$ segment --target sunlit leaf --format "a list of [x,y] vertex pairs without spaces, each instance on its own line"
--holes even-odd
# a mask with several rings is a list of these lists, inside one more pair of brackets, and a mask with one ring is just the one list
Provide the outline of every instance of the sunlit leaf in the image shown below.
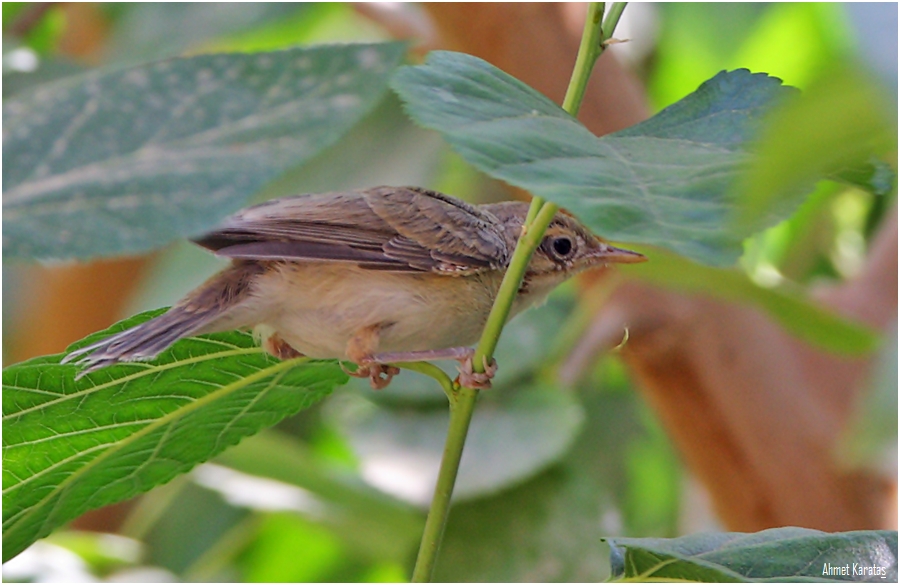
[[[128,363],[99,370],[75,380],[79,366],[59,363],[64,354],[37,358],[7,367],[3,372],[3,555],[7,560],[56,527],[93,508],[124,500],[166,482],[254,433],[320,400],[348,378],[335,363],[300,359],[280,362],[267,355],[247,333],[228,332],[181,340],[150,363]],[[70,349],[149,319],[158,311],[136,316],[90,337]]]
[[756,148],[757,158],[735,186],[738,205],[736,218],[742,226],[752,226],[776,209],[797,206],[797,194],[819,179],[828,176],[863,188],[882,196],[896,188],[896,174],[888,165],[875,157],[892,154],[896,158],[897,142],[896,118],[888,109],[887,101],[871,78],[845,68],[837,68],[827,72],[801,93],[795,94],[767,116]]

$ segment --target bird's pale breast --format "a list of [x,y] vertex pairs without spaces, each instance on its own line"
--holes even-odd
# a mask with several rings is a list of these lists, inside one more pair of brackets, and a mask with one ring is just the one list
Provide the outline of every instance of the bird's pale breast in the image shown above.
[[478,340],[502,278],[502,273],[496,272],[457,277],[432,274],[400,273],[359,269],[355,265],[324,263],[288,263],[259,277],[254,296],[265,301],[266,310],[259,320],[266,327],[276,332],[300,353],[317,358],[345,358],[346,343],[361,329],[380,325],[378,352],[415,351],[472,345]]

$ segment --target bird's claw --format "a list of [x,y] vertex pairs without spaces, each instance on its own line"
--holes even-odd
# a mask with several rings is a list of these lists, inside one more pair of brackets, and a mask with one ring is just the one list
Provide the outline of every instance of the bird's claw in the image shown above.
[[341,362],[341,366],[344,372],[351,376],[361,378],[368,378],[372,388],[378,390],[386,388],[390,383],[395,375],[400,374],[400,369],[394,366],[379,363],[372,361],[364,361],[358,365],[356,371],[350,371]]
[[485,356],[482,361],[484,369],[484,373],[474,372],[473,366],[472,355],[470,355],[464,359],[460,360],[459,375],[456,381],[460,386],[476,389],[490,389],[492,385],[491,381],[496,373],[498,367],[496,361],[492,359],[489,365]]

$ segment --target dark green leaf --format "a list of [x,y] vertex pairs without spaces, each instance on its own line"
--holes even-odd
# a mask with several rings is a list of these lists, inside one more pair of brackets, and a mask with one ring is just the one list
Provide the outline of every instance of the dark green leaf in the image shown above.
[[776,99],[792,92],[777,79],[743,70],[719,73],[689,96],[645,122],[618,133],[598,138],[546,97],[484,61],[468,55],[441,51],[431,53],[425,65],[400,68],[391,84],[404,101],[410,114],[419,124],[439,131],[466,160],[489,174],[566,207],[599,234],[617,241],[641,242],[665,247],[697,260],[715,264],[730,264],[739,256],[744,233],[735,232],[729,222],[734,200],[728,194],[729,186],[751,157],[743,150],[756,129],[756,120]]
[[643,580],[668,579],[711,582],[781,581],[839,581],[896,582],[898,577],[897,566],[897,531],[865,531],[830,533],[801,528],[785,527],[754,533],[705,533],[670,539],[640,538],[610,538],[612,568],[614,576]]
[[99,72],[46,85],[4,103],[3,183],[3,254],[15,257],[78,258],[144,251],[182,236],[200,233],[246,202],[247,198],[284,170],[311,157],[335,141],[379,101],[386,87],[387,75],[405,54],[403,44],[391,43],[289,49],[274,53],[205,55],[173,59],[109,73]]
[[[166,482],[252,434],[320,400],[347,379],[336,363],[298,360],[280,362],[264,353],[247,333],[228,332],[181,340],[150,363],[129,363],[102,369],[75,380],[79,366],[59,364],[62,354],[37,358],[11,366],[3,370],[3,559],[13,557],[32,542],[85,511],[128,498]],[[149,319],[159,312],[150,312],[133,317],[76,344],[81,345]]]
[[695,294],[705,294],[725,300],[752,304],[767,312],[787,330],[801,339],[825,349],[839,353],[856,354],[869,353],[880,344],[880,335],[864,325],[848,320],[824,307],[816,304],[800,292],[785,286],[773,289],[759,287],[743,273],[736,270],[714,268],[698,264],[676,255],[653,249],[634,246],[650,259],[646,270],[636,270],[629,267],[621,267],[624,272],[635,278],[672,289]]

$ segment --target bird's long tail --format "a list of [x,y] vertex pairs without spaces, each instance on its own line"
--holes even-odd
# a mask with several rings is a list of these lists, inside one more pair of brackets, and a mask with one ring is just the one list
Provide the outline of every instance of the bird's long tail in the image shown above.
[[250,295],[254,277],[261,271],[261,265],[254,263],[237,262],[230,267],[212,277],[189,294],[165,313],[146,322],[74,351],[63,358],[62,363],[74,363],[87,366],[78,373],[78,378],[88,373],[120,362],[139,361],[151,359],[180,339],[194,334],[239,327],[239,322],[230,326],[216,327],[221,322],[232,323],[228,316]]

